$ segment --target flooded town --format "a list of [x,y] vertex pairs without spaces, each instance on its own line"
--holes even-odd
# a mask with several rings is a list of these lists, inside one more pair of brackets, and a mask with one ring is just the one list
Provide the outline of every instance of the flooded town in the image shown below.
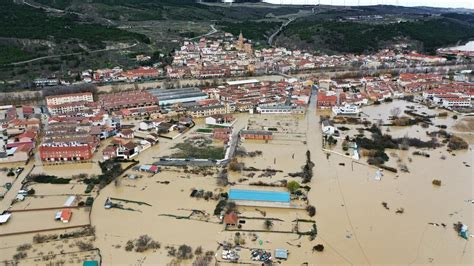
[[[474,76],[472,68],[473,49],[441,48],[436,55],[388,50],[368,55],[320,55],[277,47],[258,49],[245,36],[227,33],[187,41],[175,52],[173,62],[165,68],[145,67],[135,69],[107,68],[82,71],[77,84],[65,84],[55,79],[35,79],[38,86],[45,88],[40,98],[29,104],[13,103],[0,106],[0,262],[6,265],[273,265],[378,265],[473,264],[473,218]],[[447,63],[447,56],[457,58],[457,63]]]

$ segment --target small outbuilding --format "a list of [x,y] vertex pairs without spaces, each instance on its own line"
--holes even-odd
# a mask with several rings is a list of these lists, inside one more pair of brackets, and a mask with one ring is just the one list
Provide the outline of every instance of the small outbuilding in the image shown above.
[[323,120],[322,123],[322,130],[323,134],[327,135],[331,135],[335,134],[336,130],[336,128],[333,123],[329,120]]
[[64,223],[68,223],[71,219],[72,215],[72,211],[69,209],[63,209],[61,212],[60,220]]
[[235,212],[231,212],[231,213],[225,215],[223,219],[223,222],[225,226],[236,226],[238,223],[238,216]]
[[288,258],[288,250],[286,249],[279,248],[275,249],[275,259],[280,259],[287,260]]
[[0,225],[7,223],[11,216],[11,213],[5,213],[1,215],[0,216]]

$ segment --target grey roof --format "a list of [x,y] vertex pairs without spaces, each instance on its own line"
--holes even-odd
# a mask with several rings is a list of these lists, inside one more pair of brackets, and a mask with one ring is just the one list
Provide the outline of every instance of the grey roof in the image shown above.
[[271,110],[276,109],[292,109],[292,107],[291,106],[283,105],[279,105],[275,106],[258,106],[262,109],[273,109]]
[[196,112],[194,111],[207,110],[219,108],[223,108],[226,106],[222,105],[210,105],[205,106],[195,106],[189,109],[189,111]]
[[202,97],[207,96],[207,94],[202,92],[199,88],[192,87],[190,88],[168,89],[153,89],[149,91],[151,94],[155,96],[161,101],[169,100],[174,99],[179,99],[195,97]]
[[322,124],[324,125],[322,126],[333,126],[334,128],[334,124],[329,120],[323,120]]
[[270,131],[254,130],[243,130],[239,133],[243,134],[247,134],[262,135],[270,135],[274,134]]

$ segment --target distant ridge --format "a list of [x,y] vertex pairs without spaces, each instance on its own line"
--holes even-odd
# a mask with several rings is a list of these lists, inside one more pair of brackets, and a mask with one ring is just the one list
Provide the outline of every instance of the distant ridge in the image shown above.
[[423,9],[443,9],[448,10],[451,12],[455,11],[465,13],[474,13],[474,2],[469,6],[458,7],[444,6],[439,6],[435,5],[431,6],[422,5],[418,6],[414,5],[402,5],[403,1],[395,0],[378,0],[375,4],[374,1],[362,0],[196,0],[196,2],[201,3],[263,3],[275,5],[289,5],[312,6],[324,6],[328,7],[331,6],[344,7],[342,6],[351,7],[381,7],[385,6],[410,8]]

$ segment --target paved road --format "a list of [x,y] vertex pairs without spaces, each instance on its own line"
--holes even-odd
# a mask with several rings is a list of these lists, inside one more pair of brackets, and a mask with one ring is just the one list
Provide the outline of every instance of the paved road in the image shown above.
[[[14,63],[9,63],[12,65],[19,65],[29,63],[46,59],[62,57],[62,56],[66,56],[79,55],[84,54],[86,51],[82,52],[68,53],[67,54],[53,55],[40,57],[28,60],[16,62]],[[96,53],[108,51],[116,51],[128,49],[135,47],[138,43],[133,43],[135,44],[128,45],[124,47],[118,48],[109,48],[87,51],[89,54],[94,53]]]
[[191,38],[188,40],[200,39],[200,38],[209,36],[214,34],[218,32],[218,31],[215,27],[215,25],[210,25],[211,30],[207,33],[202,35]]
[[280,26],[280,28],[269,37],[268,42],[269,45],[272,46],[274,38],[288,25],[293,21],[297,18],[296,17],[292,17],[290,18]]

